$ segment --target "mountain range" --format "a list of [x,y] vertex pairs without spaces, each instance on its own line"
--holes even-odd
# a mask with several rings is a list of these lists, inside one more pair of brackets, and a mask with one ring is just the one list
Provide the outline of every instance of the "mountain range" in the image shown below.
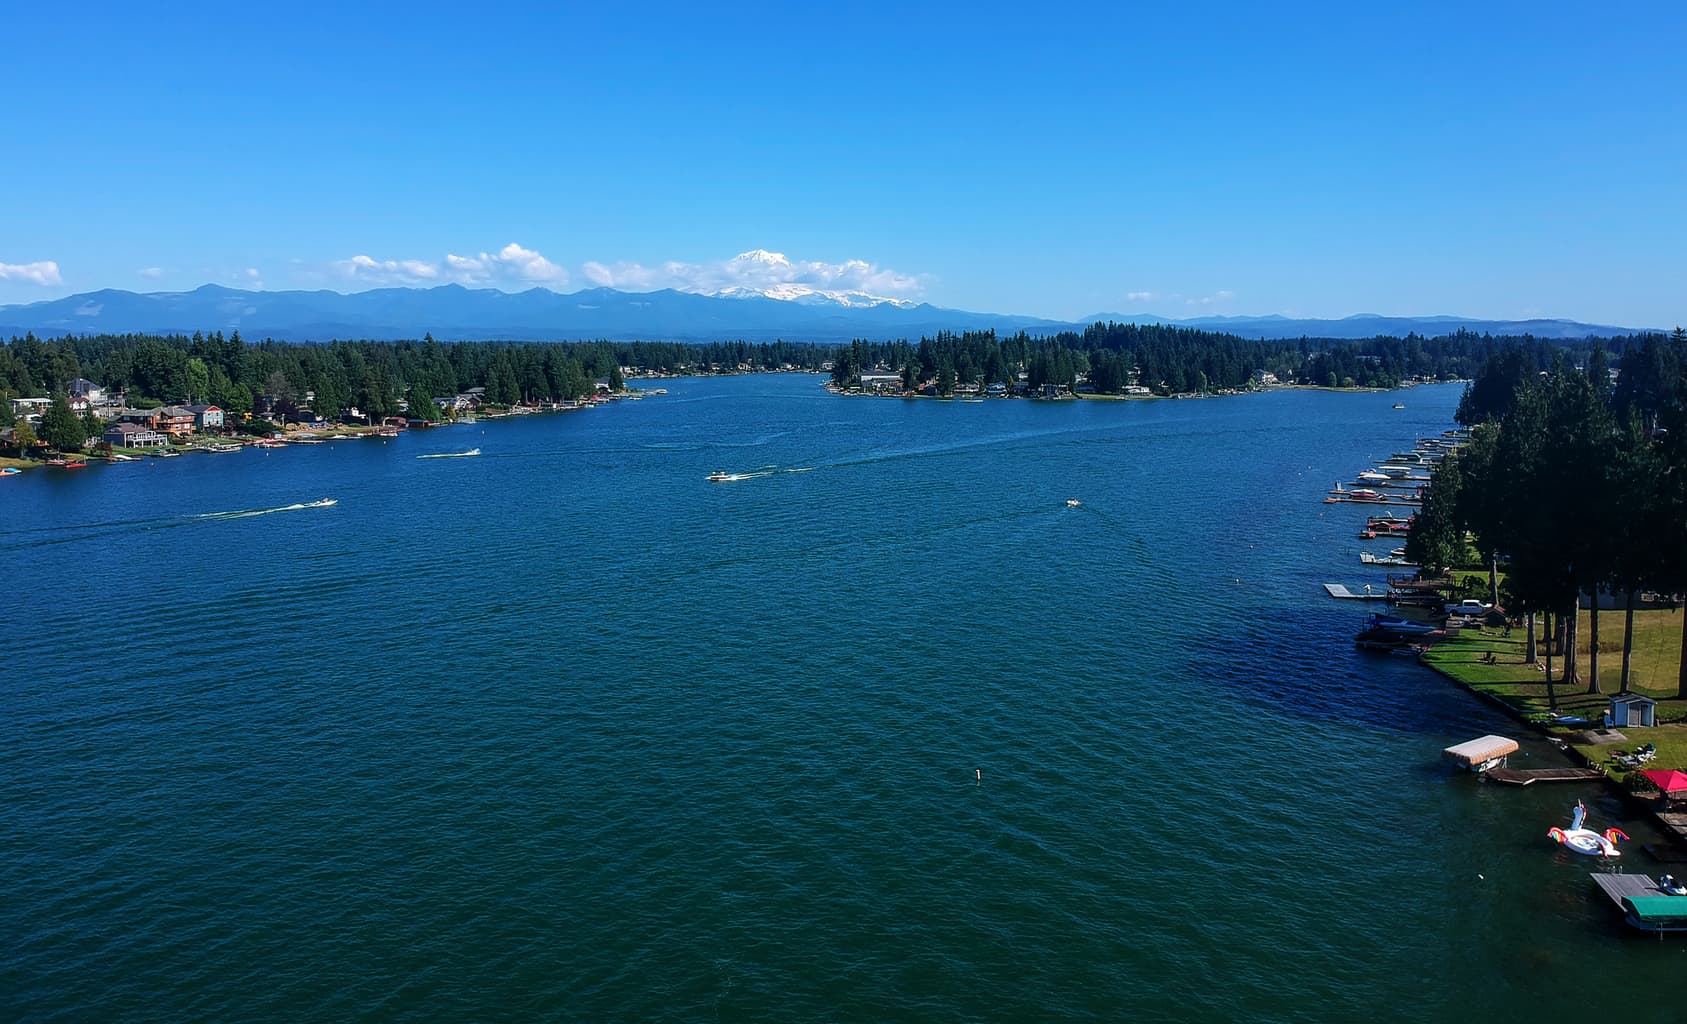
[[40,302],[0,306],[0,336],[114,333],[180,333],[239,330],[246,338],[302,341],[416,338],[427,332],[442,340],[775,340],[826,342],[917,337],[943,331],[992,329],[1047,334],[1104,321],[1162,324],[1226,332],[1249,338],[1364,338],[1379,335],[1442,335],[1462,329],[1477,333],[1524,334],[1556,339],[1640,333],[1635,329],[1554,319],[1499,321],[1446,316],[1396,317],[1363,314],[1332,320],[1261,316],[1219,316],[1177,320],[1145,314],[1101,313],[1070,322],[1027,316],[963,311],[860,294],[819,292],[811,289],[737,289],[711,295],[671,290],[628,292],[603,287],[563,294],[540,287],[513,293],[451,285],[428,288],[384,288],[352,293],[325,290],[251,291],[208,285],[190,291],[142,293],[108,289]]

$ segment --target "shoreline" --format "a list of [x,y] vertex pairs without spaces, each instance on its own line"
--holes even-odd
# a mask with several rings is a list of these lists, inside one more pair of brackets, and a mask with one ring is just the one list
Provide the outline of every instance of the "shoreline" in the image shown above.
[[[47,458],[73,458],[84,463],[109,465],[189,454],[217,454],[216,447],[234,445],[241,449],[260,447],[290,447],[296,444],[324,444],[332,441],[357,440],[379,437],[388,439],[412,431],[424,431],[526,416],[581,412],[612,401],[641,399],[666,393],[665,389],[646,390],[629,388],[597,399],[554,408],[518,407],[522,411],[482,412],[466,418],[420,422],[402,427],[375,424],[279,425],[277,430],[261,435],[242,433],[214,435],[192,435],[182,443],[168,445],[163,456],[158,448],[112,448],[109,454],[86,451],[74,454],[54,453]],[[52,466],[46,459],[26,459],[0,456],[0,468],[15,468],[22,472],[66,467]]]

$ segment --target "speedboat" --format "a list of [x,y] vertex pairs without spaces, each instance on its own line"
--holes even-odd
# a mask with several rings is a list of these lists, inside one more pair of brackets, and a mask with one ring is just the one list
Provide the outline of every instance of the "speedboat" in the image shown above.
[[1614,857],[1621,856],[1615,842],[1620,839],[1626,841],[1630,838],[1618,828],[1611,828],[1601,833],[1583,827],[1586,814],[1586,807],[1579,799],[1573,811],[1570,828],[1553,827],[1548,834],[1550,838],[1576,853],[1591,856]]
[[706,479],[710,482],[726,482],[734,479],[733,475],[727,473],[723,471],[716,471],[709,474]]
[[1081,501],[1077,499],[1066,499],[1066,507],[1076,508],[1081,506]]
[[9,476],[21,474],[21,470],[15,467],[5,467],[0,469],[0,476]]

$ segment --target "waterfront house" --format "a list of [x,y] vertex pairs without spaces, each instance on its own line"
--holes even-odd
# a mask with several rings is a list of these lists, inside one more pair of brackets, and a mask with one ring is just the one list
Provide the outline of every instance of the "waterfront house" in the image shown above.
[[15,398],[11,400],[11,409],[15,417],[21,418],[34,414],[38,415],[45,412],[51,406],[51,398]]
[[68,405],[72,412],[80,417],[87,414],[92,407],[90,400],[84,396],[71,395],[68,399]]
[[879,369],[877,370],[864,370],[860,376],[861,386],[864,391],[871,392],[891,391],[899,394],[903,389],[903,378],[900,372]]
[[118,413],[117,420],[121,422],[138,424],[153,429],[157,429],[159,422],[159,409],[123,409]]
[[194,431],[195,416],[189,409],[181,406],[167,406],[157,410],[156,429],[176,437],[190,436]]
[[224,426],[225,416],[224,411],[214,405],[193,405],[186,408],[193,414],[195,427],[200,430],[215,430],[220,429]]
[[78,377],[69,384],[69,395],[74,398],[83,398],[91,405],[99,405],[105,400],[104,390],[90,380]]
[[102,436],[103,440],[114,447],[137,448],[153,448],[167,445],[169,441],[168,435],[160,433],[147,426],[130,422],[120,422],[114,424],[106,430]]

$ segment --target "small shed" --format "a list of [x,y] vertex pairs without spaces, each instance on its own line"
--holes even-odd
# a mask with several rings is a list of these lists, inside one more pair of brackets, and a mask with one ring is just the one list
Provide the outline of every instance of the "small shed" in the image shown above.
[[1509,738],[1496,735],[1488,735],[1444,749],[1443,756],[1470,771],[1481,772],[1503,765],[1507,756],[1519,750],[1519,743]]
[[1609,700],[1610,709],[1607,714],[1608,724],[1613,727],[1654,727],[1656,700],[1638,694],[1614,695]]

